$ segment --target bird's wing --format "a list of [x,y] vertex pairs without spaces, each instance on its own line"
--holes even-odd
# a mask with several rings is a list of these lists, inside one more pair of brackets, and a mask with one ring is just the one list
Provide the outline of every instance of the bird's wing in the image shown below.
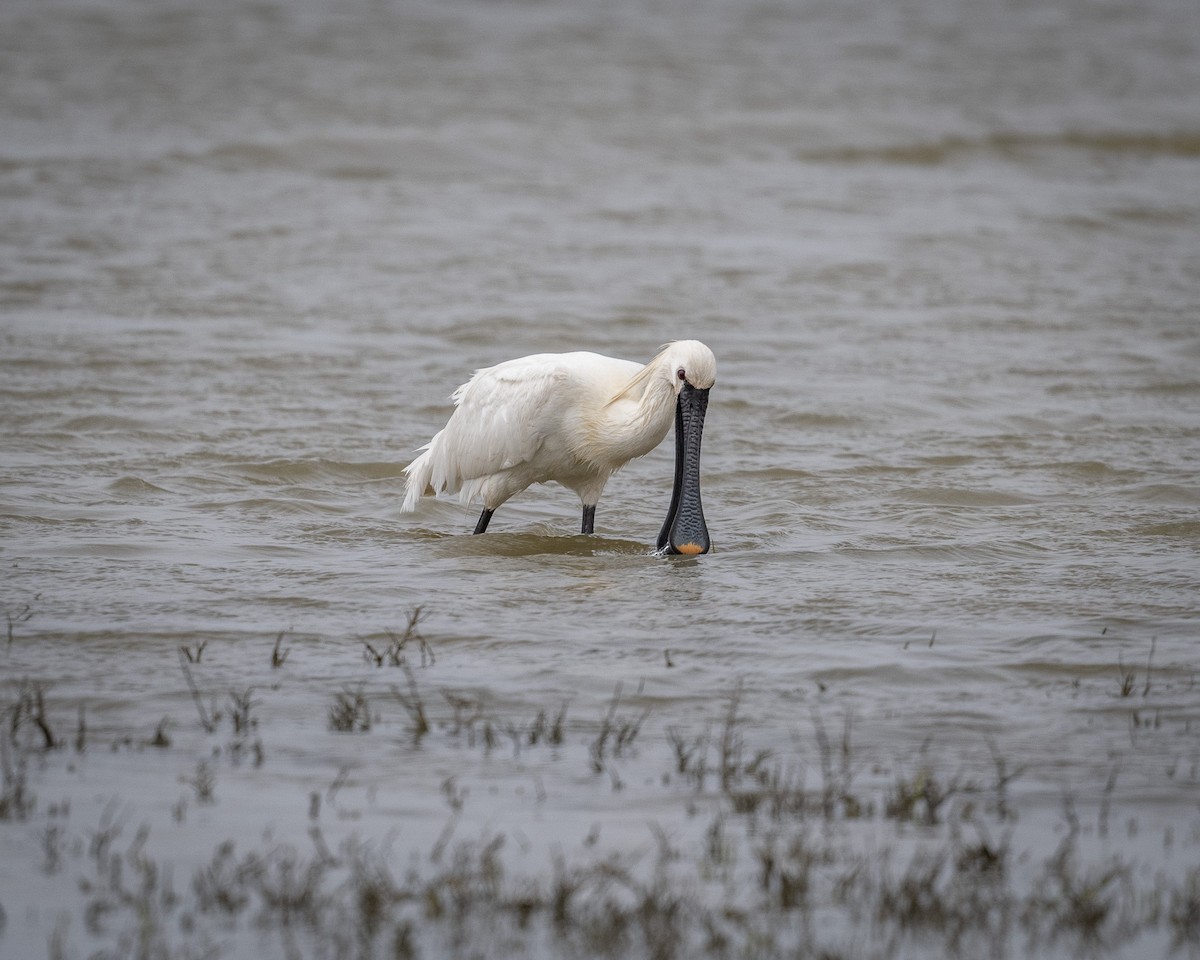
[[453,393],[455,410],[446,426],[429,445],[432,462],[432,483],[435,490],[454,490],[466,481],[491,475],[531,460],[541,448],[559,405],[556,399],[572,378],[557,355],[544,354],[521,358],[477,371],[472,378]]

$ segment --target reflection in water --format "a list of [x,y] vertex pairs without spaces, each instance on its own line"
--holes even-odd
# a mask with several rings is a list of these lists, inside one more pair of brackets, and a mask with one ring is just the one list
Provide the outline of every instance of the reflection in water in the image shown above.
[[649,547],[643,542],[591,535],[551,536],[523,533],[489,533],[478,537],[469,535],[447,537],[439,543],[439,554],[446,557],[598,557],[619,556],[648,557],[652,555]]

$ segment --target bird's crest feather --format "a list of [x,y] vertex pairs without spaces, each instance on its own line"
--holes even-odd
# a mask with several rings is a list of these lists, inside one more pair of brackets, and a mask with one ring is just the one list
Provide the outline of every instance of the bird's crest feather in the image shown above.
[[615,394],[608,400],[606,406],[610,406],[622,399],[638,400],[644,392],[646,382],[650,379],[657,370],[658,362],[675,341],[661,345],[658,353],[646,364]]

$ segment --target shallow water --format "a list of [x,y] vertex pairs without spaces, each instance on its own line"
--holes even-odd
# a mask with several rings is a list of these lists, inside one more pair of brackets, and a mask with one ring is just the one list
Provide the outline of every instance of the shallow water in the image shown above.
[[[25,889],[49,823],[62,838],[100,836],[115,817],[128,842],[142,823],[181,887],[224,838],[307,847],[310,824],[423,858],[450,818],[459,837],[507,836],[518,874],[545,871],[549,847],[652,855],[655,823],[686,852],[730,798],[719,784],[673,776],[672,733],[717,730],[735,691],[745,744],[806,765],[816,790],[821,728],[836,742],[850,723],[858,782],[874,798],[919,769],[984,783],[1006,757],[1025,849],[1047,852],[1071,830],[1064,795],[1080,805],[1097,861],[1125,857],[1141,884],[1185,873],[1200,843],[1196,585],[1200,568],[1200,193],[1200,8],[1187,0],[980,7],[928,0],[892,4],[576,3],[222,3],[152,7],[125,1],[21,3],[0,10],[0,556],[11,641],[0,653],[9,712],[40,688],[60,749],[42,755],[28,713],[11,750],[31,752],[32,808],[0,824],[0,950],[94,950],[124,928],[86,923],[79,851]],[[505,504],[485,537],[467,537],[476,513],[446,499],[402,516],[403,466],[447,418],[449,392],[475,368],[526,353],[583,348],[639,360],[677,336],[704,339],[719,358],[704,440],[703,493],[716,552],[692,561],[650,555],[670,495],[671,443],[616,475],[597,509],[597,536],[580,538],[574,495],[547,487]],[[419,605],[432,659],[405,648],[433,730],[414,744],[403,669],[368,663]],[[633,747],[593,768],[589,755],[618,688],[617,717],[646,716]],[[888,950],[827,903],[815,940],[858,956]],[[854,851],[876,850],[913,832],[875,810],[872,840],[844,809],[829,828]],[[333,698],[360,689],[372,704],[370,732],[330,732]],[[567,704],[563,743],[520,751],[520,729]],[[255,726],[235,732],[230,694],[253,688]],[[216,804],[199,802],[199,760],[212,760]],[[470,736],[455,711],[455,696],[479,707]],[[244,941],[211,933],[220,955],[244,955]],[[1139,934],[1156,951],[1172,938],[1164,922]],[[191,670],[199,713],[179,657],[207,643]],[[170,748],[144,747],[165,716]],[[493,721],[499,744],[467,743]],[[71,751],[82,707],[86,750]],[[309,794],[334,797],[312,818]]]

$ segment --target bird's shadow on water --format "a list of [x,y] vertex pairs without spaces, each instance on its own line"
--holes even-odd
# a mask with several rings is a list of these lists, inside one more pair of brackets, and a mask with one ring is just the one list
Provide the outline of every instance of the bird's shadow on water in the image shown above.
[[401,535],[403,539],[427,544],[436,555],[444,557],[533,557],[542,555],[570,557],[602,557],[606,556],[639,557],[658,560],[679,568],[693,568],[712,561],[716,555],[731,556],[760,548],[771,540],[760,537],[747,537],[728,539],[714,545],[708,554],[697,556],[680,556],[657,551],[653,542],[592,534],[549,534],[535,531],[515,532],[490,531],[482,535],[418,528],[407,531]]
[[591,535],[553,536],[530,533],[489,533],[481,535],[458,535],[439,537],[431,540],[431,545],[439,555],[449,557],[531,557],[545,555],[576,557],[615,556],[638,556],[653,557],[654,545],[639,541]]

